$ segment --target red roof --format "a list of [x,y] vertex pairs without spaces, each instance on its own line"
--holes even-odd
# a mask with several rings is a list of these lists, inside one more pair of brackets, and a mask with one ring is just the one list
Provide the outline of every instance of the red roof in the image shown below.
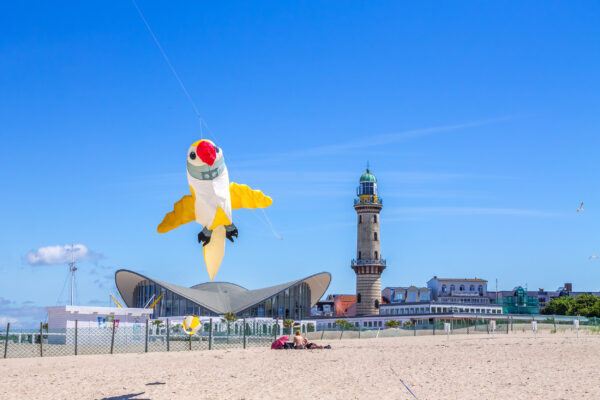
[[[338,295],[335,299],[334,303],[336,315],[339,316],[354,316],[355,312],[355,307],[352,311],[348,308],[356,303],[356,295]],[[353,313],[351,315],[349,311]]]

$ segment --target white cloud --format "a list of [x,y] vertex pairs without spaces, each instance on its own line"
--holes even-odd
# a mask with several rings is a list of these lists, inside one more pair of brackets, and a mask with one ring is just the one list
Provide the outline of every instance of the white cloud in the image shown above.
[[5,327],[8,323],[10,323],[14,325],[18,320],[14,318],[0,317],[0,329]]
[[102,258],[99,254],[92,252],[88,247],[83,244],[74,244],[73,246],[69,245],[64,245],[46,246],[38,248],[37,250],[31,251],[25,255],[25,260],[31,265],[53,265],[70,263],[72,259],[77,262],[93,259]]
[[513,116],[506,116],[504,117],[475,121],[452,125],[437,126],[419,129],[408,130],[395,133],[372,135],[353,140],[347,140],[343,142],[302,149],[296,151],[281,153],[273,157],[270,155],[262,155],[258,158],[245,159],[241,158],[235,161],[235,165],[244,165],[254,163],[264,164],[266,162],[295,159],[293,158],[319,157],[340,154],[348,154],[348,152],[357,150],[362,151],[366,148],[373,147],[379,147],[401,142],[415,138],[471,128],[480,127],[510,120]]

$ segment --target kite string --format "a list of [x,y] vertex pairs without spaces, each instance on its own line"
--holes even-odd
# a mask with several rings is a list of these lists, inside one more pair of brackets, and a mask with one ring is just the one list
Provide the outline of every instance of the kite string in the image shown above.
[[202,126],[203,120],[201,115],[196,105],[188,91],[179,75],[176,71],[170,60],[157,38],[136,2],[135,0],[132,0],[132,2],[150,34],[161,53],[165,61],[168,65],[173,74],[191,105],[196,115],[199,120],[200,126],[200,133],[202,139]]
[[390,365],[390,368],[392,371],[397,377],[404,386],[413,397],[417,400],[419,400],[417,397],[411,390],[404,382],[392,367]]
[[279,240],[283,240],[283,238],[278,233],[273,226],[271,222],[263,208],[261,208],[262,213],[265,219],[261,218],[258,213],[256,209],[250,209],[251,213],[263,224],[269,227],[274,237]]
[[277,239],[282,240],[284,240],[283,239],[280,234],[276,231],[269,218],[264,208],[259,209],[262,211],[263,215],[267,222],[273,234]]
[[57,299],[56,304],[59,305],[62,299],[62,296],[63,294],[69,278],[70,276],[70,272],[68,272],[65,278],[62,289],[61,290]]

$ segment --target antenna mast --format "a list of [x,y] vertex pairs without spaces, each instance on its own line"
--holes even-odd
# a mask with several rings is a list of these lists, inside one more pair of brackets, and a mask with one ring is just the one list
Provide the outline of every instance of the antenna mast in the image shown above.
[[71,274],[71,288],[70,305],[73,306],[74,304],[74,277],[75,271],[78,269],[75,267],[74,254],[74,246],[72,242],[71,252],[72,258],[70,265],[69,263],[69,265]]

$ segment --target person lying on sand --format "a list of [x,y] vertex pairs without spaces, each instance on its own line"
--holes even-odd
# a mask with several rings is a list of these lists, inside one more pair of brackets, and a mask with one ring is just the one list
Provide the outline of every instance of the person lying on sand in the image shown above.
[[303,344],[306,349],[324,349],[324,347],[322,346],[320,346],[315,343],[309,341],[308,339],[304,338],[304,340]]

